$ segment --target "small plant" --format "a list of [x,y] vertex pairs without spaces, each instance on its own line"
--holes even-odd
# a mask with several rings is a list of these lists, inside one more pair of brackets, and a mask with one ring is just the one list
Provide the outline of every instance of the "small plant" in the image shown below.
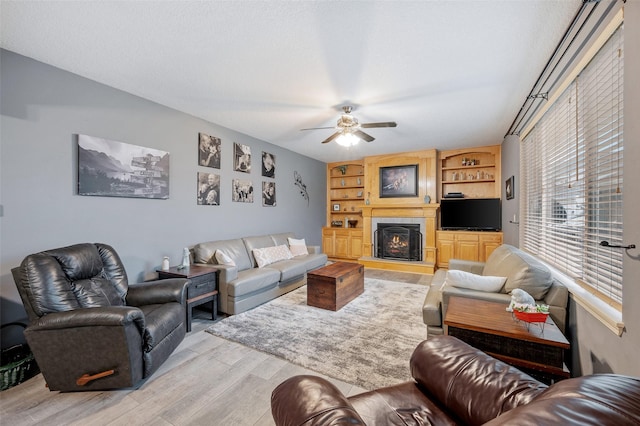
[[345,175],[348,167],[348,165],[342,165],[335,167],[340,171],[342,175]]

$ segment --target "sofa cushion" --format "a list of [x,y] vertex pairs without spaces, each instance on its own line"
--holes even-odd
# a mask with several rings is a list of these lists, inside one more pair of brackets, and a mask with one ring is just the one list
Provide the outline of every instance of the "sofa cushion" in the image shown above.
[[502,276],[507,277],[503,292],[508,293],[514,289],[519,288],[525,291],[531,295],[537,300],[542,300],[551,286],[553,282],[551,271],[543,264],[534,257],[510,245],[504,244],[494,250],[487,260],[483,271],[483,275],[488,276]]
[[487,292],[499,292],[502,288],[507,278],[505,277],[500,277],[479,275],[459,270],[449,270],[446,275],[445,284],[460,288],[464,288]]
[[238,277],[234,280],[228,283],[227,288],[227,295],[234,297],[239,297],[258,291],[262,291],[269,288],[277,286],[281,273],[275,269],[266,267],[264,268],[253,268],[242,271],[238,273]]
[[318,268],[326,265],[328,257],[325,253],[311,253],[309,254],[295,257],[294,260],[303,264],[304,264],[305,268],[307,272]]
[[216,264],[218,263],[215,258],[215,252],[219,249],[225,252],[235,263],[239,271],[245,270],[254,267],[242,239],[234,239],[230,240],[226,240],[206,242],[197,244],[193,247],[195,262],[200,263]]
[[95,277],[90,279],[85,279],[76,281],[71,284],[73,291],[81,307],[86,308],[100,307],[117,306],[125,306],[124,298],[119,294],[114,286],[106,278]]
[[235,262],[226,254],[222,250],[218,249],[217,249],[215,253],[215,258],[217,262],[219,265],[236,266]]
[[278,261],[273,263],[268,266],[271,269],[277,269],[280,273],[280,284],[281,284],[295,278],[299,278],[303,276],[307,271],[304,263],[298,261],[294,259],[290,260],[286,260]]
[[288,245],[288,239],[291,238],[295,238],[295,234],[291,232],[286,232],[288,233],[271,234],[270,236],[272,239],[274,244],[272,245]]

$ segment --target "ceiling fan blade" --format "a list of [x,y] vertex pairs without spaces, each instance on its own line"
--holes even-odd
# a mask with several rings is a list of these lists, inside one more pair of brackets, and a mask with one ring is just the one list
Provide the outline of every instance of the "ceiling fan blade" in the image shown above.
[[370,142],[374,140],[375,138],[359,130],[357,130],[352,133],[361,139],[367,142]]
[[364,123],[360,124],[361,129],[362,128],[370,128],[389,127],[396,127],[398,123],[394,122],[379,122],[377,123]]
[[308,128],[300,129],[300,131],[310,130],[327,129],[335,129],[335,126],[330,126],[332,127],[322,127],[312,128]]
[[335,133],[325,140],[321,143],[324,144],[332,141],[340,135],[343,133],[341,132],[340,131]]

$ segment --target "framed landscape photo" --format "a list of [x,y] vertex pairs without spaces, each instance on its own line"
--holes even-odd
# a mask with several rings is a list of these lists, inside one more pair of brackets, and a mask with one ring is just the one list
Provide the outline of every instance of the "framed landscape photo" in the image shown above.
[[395,166],[385,167],[380,167],[380,174],[379,178],[380,186],[380,198],[403,197],[418,197],[418,164],[412,165]]

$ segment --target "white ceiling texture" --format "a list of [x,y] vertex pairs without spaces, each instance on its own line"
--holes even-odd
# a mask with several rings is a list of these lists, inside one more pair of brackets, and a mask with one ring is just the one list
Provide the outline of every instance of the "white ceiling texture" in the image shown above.
[[[580,7],[582,0],[298,1],[0,1],[1,47],[325,162],[338,161],[388,153],[430,149],[450,149],[501,143],[535,82]],[[347,149],[334,143],[321,144],[334,130],[299,131],[303,128],[334,126],[341,112],[342,105],[354,105],[354,115],[361,123],[395,121],[398,127],[363,129],[376,140]]]

